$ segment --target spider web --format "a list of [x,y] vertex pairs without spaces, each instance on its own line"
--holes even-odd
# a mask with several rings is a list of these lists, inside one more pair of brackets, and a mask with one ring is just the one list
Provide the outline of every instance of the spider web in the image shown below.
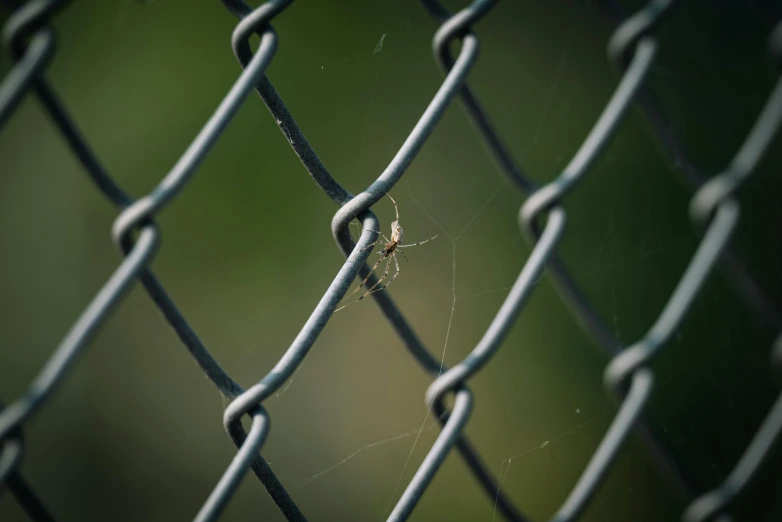
[[[477,411],[466,429],[490,464],[495,462],[499,484],[518,500],[521,491],[523,509],[537,519],[549,516],[567,496],[615,412],[600,383],[604,361],[585,338],[544,277],[496,360],[473,379]],[[399,204],[400,220],[410,244],[440,232],[439,240],[412,250],[400,276],[389,289],[404,313],[412,307],[413,326],[422,330],[442,364],[454,365],[467,354],[491,319],[530,251],[518,230],[515,216],[522,200],[483,151],[483,169],[461,168],[455,159],[438,166],[424,151],[392,193]],[[575,219],[584,213],[584,200],[596,193],[603,203],[598,211],[586,211],[588,225],[572,224],[560,250],[589,295],[597,295],[617,337],[635,340],[654,317],[655,309],[637,319],[622,312],[632,301],[622,286],[656,265],[669,267],[664,286],[649,295],[660,308],[695,243],[691,231],[655,225],[654,203],[628,210],[625,195],[630,185],[620,172],[654,162],[659,176],[673,176],[651,147],[640,152],[628,148],[636,136],[618,136],[591,177],[599,178],[583,194],[573,195]],[[572,84],[585,71],[580,64],[579,42],[568,39],[560,42],[536,97],[541,101],[517,156],[534,171],[557,173],[575,151],[597,115],[592,113],[564,139],[556,130],[585,108],[576,106]],[[395,463],[385,465],[382,472],[393,477],[387,495],[375,495],[376,517],[384,520],[437,435],[439,423],[431,417],[431,403],[417,424],[369,441],[298,480],[306,492],[341,469],[374,456],[377,463],[394,454]],[[618,470],[598,494],[586,520],[620,520],[625,515],[653,521],[669,512],[648,502],[648,498],[668,498],[641,451],[629,443],[631,457],[619,459]],[[512,371],[495,371],[505,360],[540,364],[553,382],[536,382],[539,393],[550,400],[544,412],[525,401],[523,410],[535,416],[535,424],[522,427],[503,410],[513,401],[497,393],[497,383],[514,378]],[[368,106],[355,167],[360,172],[367,157],[366,149],[380,116],[376,112],[381,69],[379,60],[373,63]],[[466,181],[470,193],[439,194],[431,185],[448,184],[448,176],[464,180],[478,172],[477,181]],[[385,233],[394,213],[389,201],[375,206]],[[365,322],[370,305],[364,303],[349,310],[356,319],[339,318],[355,325]],[[383,32],[374,51],[393,52],[396,34]],[[466,124],[454,107],[440,126]],[[393,154],[402,131],[394,125],[387,154]],[[687,373],[688,364],[671,372],[665,383]],[[448,481],[440,492],[455,487],[443,470],[434,481]],[[507,437],[493,437],[492,431],[501,430],[523,442],[509,443]],[[534,485],[534,477],[542,470],[549,480]],[[436,320],[420,313],[427,308],[438,310]],[[528,357],[508,356],[507,352],[522,348]],[[496,517],[496,498],[487,508],[493,521]],[[421,503],[438,494],[434,483]],[[613,86],[609,80],[602,91],[607,100]],[[436,323],[441,323],[441,335],[431,335]],[[547,329],[533,325],[541,320],[550,325]],[[366,473],[381,471],[367,463]],[[516,370],[528,377],[535,369]],[[631,224],[626,217],[628,211],[636,215]],[[445,169],[450,176],[430,174]],[[585,232],[589,240],[579,240],[579,232]],[[542,493],[553,484],[555,493]],[[536,472],[519,465],[528,462]]]
[[[458,303],[492,294],[499,295],[511,288],[509,284],[502,286],[493,285],[479,289],[468,286],[469,290],[463,293],[457,292],[457,281],[459,274],[457,263],[460,242],[471,229],[486,213],[500,196],[509,192],[507,179],[499,175],[494,178],[494,186],[468,218],[454,228],[451,224],[445,225],[417,198],[409,180],[403,181],[407,203],[399,195],[399,188],[395,192],[400,205],[401,222],[406,229],[411,242],[419,241],[418,237],[409,236],[413,228],[405,215],[410,212],[409,202],[413,203],[420,213],[438,229],[445,241],[450,242],[450,305],[440,359],[442,365],[446,359]],[[407,431],[363,445],[335,463],[313,474],[301,481],[302,487],[309,485],[366,452],[379,450],[385,445],[411,439],[412,443],[384,509],[386,514],[397,497],[398,490],[405,476],[422,434],[430,432],[439,424],[430,419],[431,404],[419,428]],[[607,415],[606,411],[585,420],[580,408],[575,408],[576,424],[567,428],[526,450],[500,460],[500,479],[504,482],[510,472],[511,463],[533,452],[542,450],[550,444],[555,444],[564,438],[577,432],[597,419],[601,419]],[[529,153],[538,143],[562,79],[562,73],[568,62],[568,46],[567,41],[561,50],[554,74],[546,88],[545,102],[533,134],[525,153]],[[356,168],[360,167],[364,149],[378,77],[378,64],[375,65],[370,98],[370,108],[367,112],[364,137],[357,157]],[[519,254],[521,245],[520,236],[516,233],[515,248],[507,249],[503,257],[512,257],[515,261],[524,260]],[[380,47],[387,35],[383,34],[376,48]],[[415,257],[421,257],[423,248],[415,251]],[[399,288],[403,275],[395,285]],[[425,232],[422,237],[432,234]],[[394,287],[388,289],[393,292]]]

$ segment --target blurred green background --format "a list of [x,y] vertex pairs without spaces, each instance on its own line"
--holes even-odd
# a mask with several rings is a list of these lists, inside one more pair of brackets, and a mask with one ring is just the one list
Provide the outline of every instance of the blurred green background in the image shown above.
[[[247,387],[269,372],[298,332],[344,261],[329,232],[336,207],[309,178],[255,93],[245,103],[182,195],[159,216],[164,238],[153,268],[212,353],[239,383]],[[53,399],[26,426],[27,452],[22,470],[59,520],[99,521],[182,520],[192,518],[236,452],[220,422],[225,404],[138,285],[112,316]],[[60,44],[47,75],[106,168],[135,197],[150,191],[176,161],[240,73],[228,42],[236,22],[217,0],[161,0],[145,5],[123,0],[76,1],[53,20]],[[267,402],[273,427],[263,452],[304,513],[314,520],[384,520],[440,431],[429,416],[415,445],[427,409],[423,397],[429,381],[369,299],[334,315],[291,383]],[[437,25],[415,1],[299,0],[274,21],[281,42],[268,74],[327,167],[342,185],[357,194],[383,171],[443,80],[429,50]],[[0,134],[0,395],[6,402],[18,397],[121,258],[110,240],[110,226],[118,211],[98,193],[31,94]],[[389,291],[428,347],[451,366],[464,357],[481,337],[530,252],[515,219],[523,198],[495,166],[456,100],[394,191],[408,240],[417,241],[440,231],[439,239],[407,252],[410,261]],[[545,520],[561,505],[605,431],[615,409],[600,383],[605,361],[544,278],[495,359],[471,381],[477,404],[466,430],[513,500],[534,520]],[[655,320],[699,242],[686,214],[691,192],[661,153],[638,109],[633,110],[582,186],[566,199],[570,222],[560,252],[599,311],[626,344],[639,339]],[[476,27],[483,49],[469,80],[514,157],[541,183],[554,178],[583,140],[618,83],[604,52],[614,24],[594,2],[505,0]],[[650,412],[681,460],[705,487],[714,487],[730,471],[778,393],[767,356],[775,333],[750,313],[717,270],[671,342],[653,364],[658,380]],[[778,74],[766,50],[767,35],[782,11],[777,1],[686,1],[661,29],[661,50],[649,84],[693,162],[711,175],[725,166],[746,136]],[[640,442],[630,441],[583,518],[587,521],[675,521],[686,505],[652,464]],[[780,138],[740,195],[743,218],[733,243],[768,294],[780,296]],[[495,508],[455,453],[450,455],[410,520],[493,520]],[[734,506],[737,520],[781,520],[779,451]],[[225,513],[225,520],[283,520],[257,480],[249,474]],[[12,497],[0,497],[0,521],[27,520]],[[394,212],[388,200],[374,207],[386,232]],[[12,65],[3,54],[0,73]],[[642,2],[622,2],[631,11]]]

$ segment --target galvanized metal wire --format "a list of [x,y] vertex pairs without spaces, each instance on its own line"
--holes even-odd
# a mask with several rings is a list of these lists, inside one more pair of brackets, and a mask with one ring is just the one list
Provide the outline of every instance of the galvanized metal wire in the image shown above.
[[[434,55],[446,76],[421,117],[385,170],[362,192],[353,196],[329,173],[265,74],[280,40],[271,24],[294,0],[271,0],[253,9],[241,0],[222,0],[224,7],[240,20],[232,35],[232,47],[243,71],[178,162],[150,193],[134,201],[103,168],[46,79],[45,70],[57,50],[49,21],[68,3],[64,0],[33,0],[16,9],[3,29],[3,41],[15,63],[0,85],[0,128],[6,123],[27,93],[34,92],[98,189],[121,210],[112,227],[113,238],[124,257],[22,395],[0,410],[0,492],[7,488],[33,520],[54,520],[18,468],[24,453],[22,426],[45,404],[135,282],[139,282],[216,388],[231,401],[224,413],[223,424],[237,448],[236,455],[194,518],[199,521],[217,521],[249,469],[256,475],[288,521],[305,520],[305,516],[260,453],[270,432],[270,417],[263,405],[297,370],[356,277],[367,277],[370,286],[378,281],[365,262],[370,252],[364,248],[377,238],[380,223],[371,208],[398,183],[454,99],[458,97],[480,135],[510,181],[527,196],[518,214],[519,225],[533,248],[516,281],[480,341],[464,360],[448,369],[427,349],[387,292],[373,293],[374,300],[412,356],[433,378],[425,400],[442,424],[442,430],[387,519],[400,522],[408,518],[454,446],[506,520],[529,520],[507,497],[463,432],[475,403],[467,382],[490,363],[536,287],[535,281],[548,272],[576,320],[610,359],[605,370],[605,387],[619,402],[617,413],[581,476],[551,520],[562,522],[580,518],[631,432],[637,428],[654,461],[691,503],[683,516],[687,522],[729,518],[725,511],[734,497],[750,482],[782,429],[782,399],[780,395],[739,462],[722,485],[710,492],[694,481],[644,415],[655,384],[650,364],[680,324],[715,266],[722,262],[734,276],[736,289],[753,311],[769,324],[780,330],[780,314],[727,245],[741,215],[735,192],[747,180],[772,142],[782,120],[782,78],[778,81],[746,139],[724,171],[709,179],[693,166],[669,131],[645,85],[658,50],[656,31],[674,7],[675,0],[653,0],[618,26],[608,45],[609,56],[619,75],[617,86],[595,124],[563,171],[551,182],[539,188],[506,149],[466,80],[478,57],[479,41],[472,27],[491,12],[497,0],[477,0],[453,14],[435,0],[420,0],[424,8],[440,25],[433,39]],[[215,360],[150,268],[161,239],[154,217],[183,191],[193,174],[254,88],[314,181],[339,207],[332,220],[332,234],[347,259],[300,331],[276,365],[246,389],[234,381]],[[566,231],[567,215],[562,203],[589,172],[633,104],[639,104],[667,154],[697,189],[691,201],[691,217],[703,238],[658,318],[644,337],[627,348],[611,333],[556,251]],[[782,64],[782,22],[772,34],[771,52]],[[782,337],[778,338],[772,353],[773,365],[782,367]],[[355,242],[348,225],[356,218],[364,228]],[[611,1],[601,2],[617,19],[621,15]],[[249,41],[254,34],[261,42],[253,53]],[[456,58],[449,50],[455,41],[461,42]],[[249,432],[241,425],[244,415],[251,419]],[[447,395],[453,395],[453,408],[445,408]]]

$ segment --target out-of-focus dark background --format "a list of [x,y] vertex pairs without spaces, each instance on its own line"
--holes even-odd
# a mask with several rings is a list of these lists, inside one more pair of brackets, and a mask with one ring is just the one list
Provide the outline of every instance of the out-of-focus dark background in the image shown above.
[[[158,217],[164,236],[154,269],[213,354],[238,382],[247,387],[266,374],[286,350],[344,260],[329,231],[336,207],[306,174],[256,94],[250,96],[182,195]],[[53,399],[27,426],[24,472],[59,520],[186,520],[195,514],[236,451],[220,422],[225,404],[139,286],[107,323]],[[166,174],[221,100],[240,72],[229,45],[236,21],[217,0],[160,0],[146,4],[120,0],[73,1],[53,22],[60,45],[46,74],[110,173],[136,197],[148,191]],[[313,520],[382,520],[398,498],[439,432],[430,415],[414,445],[426,412],[424,394],[430,379],[412,359],[370,299],[335,314],[291,383],[267,402],[273,427],[263,452],[302,510]],[[415,1],[300,0],[274,21],[281,45],[267,74],[336,180],[356,194],[387,166],[443,79],[429,49],[437,25]],[[120,259],[109,235],[117,210],[97,192],[31,94],[0,134],[0,395],[7,402],[19,396]],[[457,100],[393,192],[407,236],[412,242],[440,232],[438,240],[406,252],[410,260],[389,290],[426,345],[451,366],[474,348],[530,252],[515,219],[523,198],[495,167]],[[606,361],[574,321],[545,277],[494,360],[470,382],[477,400],[467,431],[514,501],[535,520],[545,520],[561,505],[605,431],[616,408],[600,384]],[[699,242],[686,214],[691,192],[657,145],[638,108],[633,110],[582,186],[567,199],[569,225],[560,252],[598,309],[626,344],[639,339],[656,318]],[[553,179],[574,153],[618,83],[605,54],[614,23],[595,2],[505,0],[476,27],[483,48],[469,80],[513,155],[539,183]],[[717,270],[672,341],[652,364],[658,378],[650,413],[681,460],[705,488],[717,485],[733,467],[779,390],[768,362],[774,331],[749,312]],[[778,74],[767,51],[767,36],[782,10],[776,1],[685,1],[660,30],[660,56],[649,83],[676,135],[695,164],[711,175],[725,166],[746,136]],[[642,445],[633,439],[625,448],[583,519],[589,521],[675,521],[686,505],[652,464]],[[780,137],[741,194],[742,219],[733,244],[768,294],[780,295],[780,142]],[[410,520],[493,520],[494,507],[456,454],[449,456]],[[780,456],[777,452],[733,507],[737,520],[780,520]],[[283,519],[261,486],[250,474],[226,512],[225,520]],[[0,500],[0,521],[27,520],[7,493]],[[374,207],[386,231],[394,209],[385,199]],[[10,59],[2,55],[0,73],[9,71]],[[629,13],[642,2],[621,2]]]

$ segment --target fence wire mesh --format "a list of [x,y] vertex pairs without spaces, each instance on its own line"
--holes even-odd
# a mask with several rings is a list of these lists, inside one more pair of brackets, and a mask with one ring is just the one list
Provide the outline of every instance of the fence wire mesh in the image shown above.
[[[422,7],[440,25],[433,38],[434,57],[444,73],[441,85],[387,168],[359,194],[351,194],[328,171],[266,75],[281,40],[271,23],[286,12],[294,0],[272,0],[254,8],[239,0],[221,0],[227,11],[239,20],[230,42],[243,71],[175,165],[151,192],[135,200],[112,178],[94,154],[45,75],[57,48],[51,22],[69,2],[65,0],[32,0],[14,8],[3,29],[3,38],[14,64],[0,84],[0,129],[9,121],[25,96],[33,93],[94,184],[120,212],[112,227],[112,237],[124,257],[25,391],[0,411],[0,492],[6,488],[34,521],[55,519],[19,470],[24,450],[22,427],[53,397],[102,326],[138,281],[203,371],[229,402],[222,423],[238,451],[194,518],[200,521],[217,520],[227,507],[245,475],[252,470],[287,520],[305,520],[305,514],[261,454],[270,430],[270,416],[263,404],[295,374],[356,278],[367,279],[368,289],[379,283],[366,263],[382,226],[372,209],[399,181],[455,99],[459,99],[482,141],[509,180],[526,198],[518,214],[518,224],[533,248],[516,280],[480,341],[460,363],[448,368],[423,343],[386,290],[371,295],[416,362],[432,377],[425,403],[442,429],[386,519],[394,522],[408,519],[452,450],[458,452],[499,514],[507,520],[531,520],[512,502],[464,431],[475,404],[469,381],[487,365],[503,343],[544,273],[549,275],[575,320],[609,359],[604,375],[605,388],[619,404],[608,428],[580,476],[551,520],[562,522],[580,519],[633,431],[639,435],[658,469],[690,504],[682,516],[684,521],[729,520],[729,505],[761,467],[782,427],[782,395],[778,398],[736,465],[719,486],[710,490],[697,482],[679,461],[658,428],[646,415],[656,377],[649,364],[672,338],[715,267],[722,265],[735,291],[756,317],[778,332],[782,321],[765,290],[756,282],[728,244],[739,222],[740,204],[735,195],[772,144],[782,118],[782,79],[778,80],[752,128],[722,172],[710,177],[700,172],[686,156],[669,129],[646,85],[658,52],[658,33],[674,13],[675,0],[653,0],[628,17],[611,1],[599,6],[619,23],[608,44],[608,56],[617,74],[616,88],[592,128],[559,175],[541,187],[513,159],[466,80],[478,60],[479,40],[472,27],[491,14],[497,0],[477,0],[454,13],[435,0],[421,0]],[[339,207],[331,222],[332,235],[347,259],[279,363],[246,390],[219,365],[150,267],[162,239],[155,215],[174,202],[254,89],[260,96],[278,127],[314,181]],[[670,161],[694,189],[689,213],[702,238],[673,292],[646,335],[626,347],[606,325],[557,251],[567,227],[566,201],[610,143],[623,120],[634,105],[639,107]],[[770,36],[770,57],[782,64],[782,21]],[[772,347],[772,365],[782,367],[782,336]],[[362,225],[361,235],[354,242],[348,225],[356,219]]]

